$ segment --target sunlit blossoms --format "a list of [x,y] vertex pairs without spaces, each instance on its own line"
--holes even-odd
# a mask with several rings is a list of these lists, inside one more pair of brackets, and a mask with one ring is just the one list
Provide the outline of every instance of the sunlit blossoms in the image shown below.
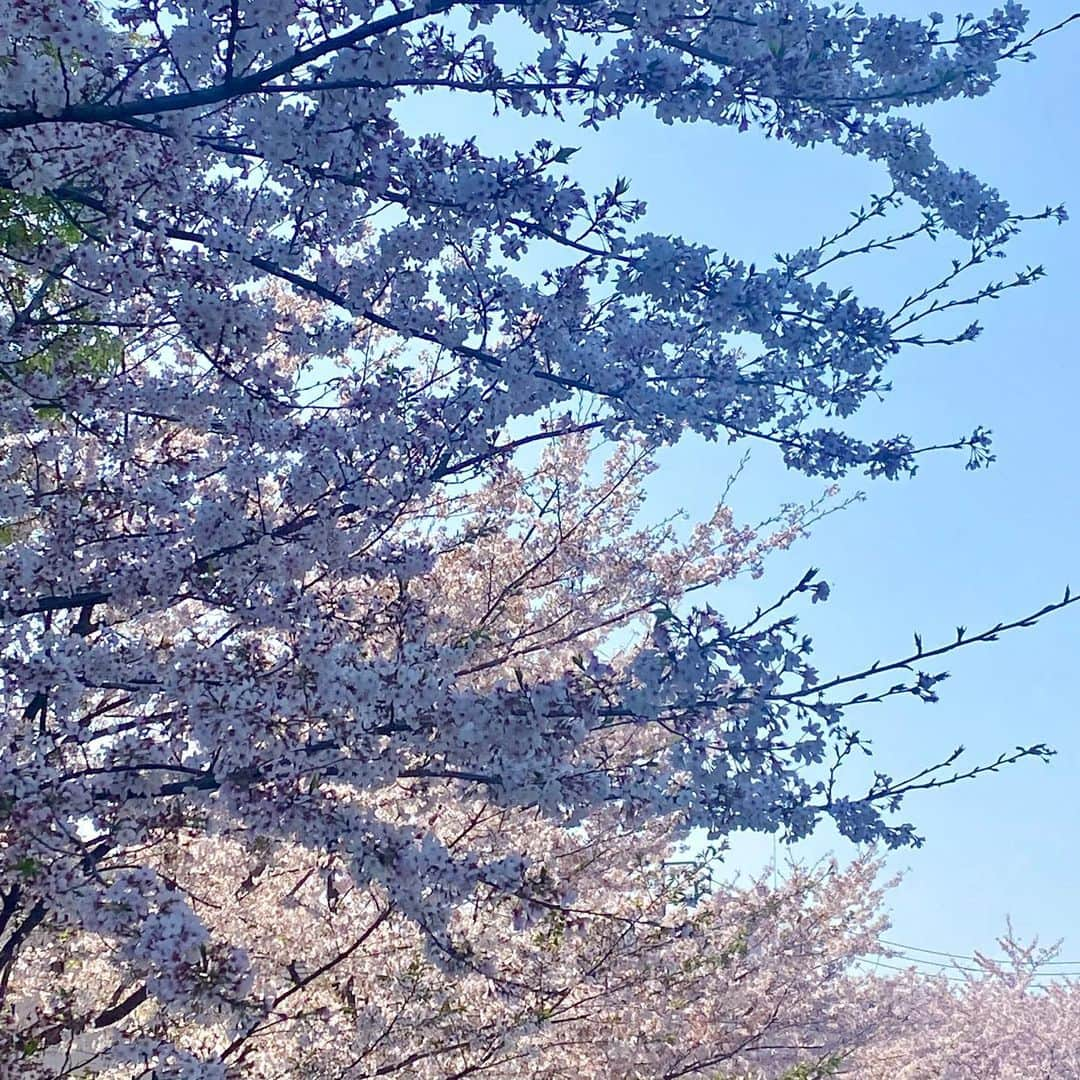
[[[791,609],[829,594],[814,570],[743,622],[694,601],[794,543],[838,495],[747,527],[725,503],[687,530],[645,524],[643,485],[657,447],[685,434],[772,442],[790,466],[830,480],[854,469],[887,478],[914,471],[920,448],[905,436],[862,440],[843,426],[865,399],[885,392],[884,365],[905,346],[969,341],[979,328],[948,325],[953,310],[1036,280],[1039,267],[968,289],[969,274],[1002,254],[1024,220],[1064,217],[1060,208],[1019,215],[977,178],[938,159],[927,134],[895,109],[988,90],[1001,64],[1028,57],[1024,12],[1015,4],[955,27],[789,3],[450,3],[257,2],[92,4],[17,0],[0,10],[0,337],[0,993],[5,997],[3,1066],[19,1074],[181,1077],[455,1075],[539,1059],[538,1076],[587,1076],[579,1054],[553,1037],[603,990],[590,1036],[637,1001],[636,1038],[587,1056],[597,1078],[802,1067],[794,1046],[772,1047],[774,984],[800,997],[789,1019],[828,1060],[857,1021],[829,976],[813,994],[793,959],[803,912],[858,891],[865,869],[799,880],[770,907],[756,894],[715,894],[701,919],[669,863],[688,838],[752,830],[802,837],[827,817],[851,840],[917,841],[895,814],[908,790],[952,782],[952,758],[912,779],[846,789],[838,766],[863,745],[845,710],[900,693],[934,701],[939,675],[925,650],[852,676],[821,679]],[[506,157],[409,128],[400,117],[412,97],[430,92],[599,126],[641,106],[661,119],[756,127],[801,147],[827,142],[878,163],[887,186],[838,231],[763,268],[679,238],[653,235],[626,179],[588,193],[568,175],[574,150],[541,140]],[[962,253],[892,313],[827,284],[829,269],[855,255],[945,235]],[[850,936],[814,946],[830,973],[868,945],[876,913],[855,898]],[[987,432],[950,441],[977,467],[991,458]],[[874,227],[907,207],[916,217],[881,236]],[[891,672],[898,681],[852,693],[852,682]],[[641,982],[656,947],[668,968]],[[1036,744],[985,766],[1048,752]]]

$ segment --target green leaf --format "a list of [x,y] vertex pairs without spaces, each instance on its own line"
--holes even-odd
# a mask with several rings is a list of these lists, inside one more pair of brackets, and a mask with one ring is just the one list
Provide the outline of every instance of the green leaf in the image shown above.
[[24,857],[16,863],[15,868],[18,873],[23,877],[28,880],[32,879],[38,875],[40,868],[40,864],[34,859],[30,857]]

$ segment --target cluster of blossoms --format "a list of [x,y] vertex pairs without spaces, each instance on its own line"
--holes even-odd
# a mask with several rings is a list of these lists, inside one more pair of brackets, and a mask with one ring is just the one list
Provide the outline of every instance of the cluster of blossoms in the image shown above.
[[[458,5],[444,1],[384,12],[368,3],[124,3],[101,13],[81,0],[57,4],[22,0],[0,16],[8,53],[0,56],[0,144],[5,188],[61,201],[86,238],[72,250],[57,242],[20,255],[17,269],[72,288],[80,320],[175,335],[235,368],[277,332],[271,311],[250,296],[250,281],[274,277],[335,304],[340,318],[294,328],[292,347],[313,352],[338,351],[356,321],[443,350],[456,366],[456,412],[478,440],[507,421],[588,392],[599,396],[613,430],[627,423],[669,439],[688,427],[712,436],[755,436],[779,443],[792,466],[831,476],[855,466],[891,476],[913,467],[915,447],[901,436],[868,443],[811,426],[815,413],[844,417],[883,387],[882,368],[926,315],[939,313],[952,275],[891,315],[819,280],[822,264],[852,254],[836,238],[763,269],[679,239],[631,231],[644,212],[623,181],[592,197],[563,172],[569,151],[541,142],[508,158],[485,155],[477,142],[407,134],[394,109],[414,92],[483,95],[500,108],[570,114],[593,126],[640,105],[666,119],[759,126],[800,146],[826,142],[885,163],[894,187],[883,203],[906,197],[926,213],[916,233],[953,232],[973,243],[969,268],[997,252],[1019,221],[995,191],[938,159],[924,130],[889,114],[893,108],[985,92],[1003,60],[1024,55],[1024,11],[1012,2],[986,20],[962,20],[950,39],[937,26],[801,3],[515,4],[459,5],[475,25],[515,15],[536,44],[536,57],[504,69],[495,37],[462,35]],[[13,312],[8,358],[33,352],[44,330],[73,313],[43,310]],[[538,285],[511,271],[534,247],[551,253],[553,268]],[[387,210],[391,224],[373,231],[366,222]],[[465,455],[476,451],[459,431],[452,445]],[[756,340],[750,360],[732,342]]]
[[1080,1075],[1080,989],[1075,981],[1054,976],[1056,950],[1016,942],[1011,933],[997,943],[1007,959],[1000,961],[977,955],[966,964],[955,964],[934,978],[910,971],[885,983],[896,1013],[907,1018],[880,1037],[870,1040],[848,1058],[851,1073],[869,1080],[925,1080],[945,1076],[959,1080],[1027,1080],[1032,1077],[1069,1077]]
[[[861,999],[851,962],[873,949],[883,926],[872,863],[865,859],[842,873],[834,867],[794,873],[781,887],[707,888],[700,867],[665,865],[667,844],[660,826],[630,834],[612,820],[595,820],[578,836],[528,815],[496,811],[476,800],[437,814],[436,829],[480,847],[514,846],[533,859],[533,899],[484,893],[453,918],[454,951],[449,963],[431,964],[422,930],[390,906],[384,892],[357,887],[341,861],[267,839],[261,844],[181,833],[155,850],[154,860],[220,933],[235,941],[251,968],[250,987],[215,985],[215,994],[176,1003],[124,982],[122,965],[88,935],[77,935],[61,950],[42,940],[20,960],[23,1009],[5,1033],[13,1059],[21,1048],[24,1075],[53,1077],[88,1069],[111,1079],[139,1075],[132,1063],[167,1077],[404,1076],[430,1080],[472,1072],[553,1080],[674,1077],[726,1067],[732,1075],[777,1076],[805,1062],[825,1061],[862,1044],[899,1015],[883,992],[871,1008]],[[427,801],[419,790],[383,804],[387,814],[415,813]]]
[[[696,828],[717,839],[739,828],[804,836],[826,815],[854,840],[912,841],[891,817],[907,787],[880,774],[865,794],[841,793],[835,768],[860,742],[844,720],[846,677],[821,684],[791,615],[778,603],[740,625],[682,602],[794,542],[820,508],[788,508],[764,530],[740,528],[724,505],[688,535],[638,522],[651,450],[685,432],[775,442],[790,465],[831,479],[854,467],[889,477],[913,468],[918,449],[904,436],[866,443],[831,427],[884,388],[882,368],[928,317],[1035,279],[1036,269],[967,294],[954,288],[963,273],[999,254],[1022,220],[978,180],[939,161],[924,131],[890,115],[893,108],[987,90],[1001,61],[1025,54],[1023,12],[1014,4],[943,39],[937,25],[785,3],[424,3],[413,7],[319,0],[91,4],[18,0],[0,12],[0,196],[9,218],[0,245],[0,993],[13,999],[1,1052],[25,1071],[196,1077],[306,1075],[323,1054],[329,1075],[469,1074],[563,1027],[602,982],[617,1016],[655,945],[704,982],[759,948],[716,941],[751,918],[739,896],[705,928],[678,916],[664,860]],[[564,173],[570,152],[543,141],[510,157],[487,156],[476,142],[409,136],[396,118],[405,97],[426,91],[486,96],[497,107],[607,121],[634,105],[671,119],[761,127],[800,146],[826,142],[884,163],[894,186],[839,233],[764,270],[676,238],[632,231],[645,213],[622,180],[592,197]],[[817,277],[839,259],[944,231],[965,239],[970,254],[890,316]],[[720,1023],[733,998],[697,1005],[697,984],[685,988],[685,1023],[700,1032],[701,1056],[678,1061],[661,1017],[595,1065],[597,1075],[682,1075],[739,1057],[771,1022],[751,1010],[730,1030]],[[520,19],[535,56],[504,69],[496,37],[473,32],[499,15]],[[874,240],[860,233],[904,201],[915,202],[923,224]],[[932,699],[937,675],[915,672],[886,691]],[[824,599],[828,587],[809,574],[785,598]],[[333,1051],[312,1046],[314,1023],[337,1025]],[[557,1038],[546,1076],[586,1075],[563,1060]],[[581,935],[569,956],[534,935]],[[537,283],[522,268],[540,253],[552,259]],[[956,442],[984,462],[986,433]],[[656,1010],[672,989],[659,975],[648,999]]]
[[736,885],[711,881],[707,861],[670,860],[662,826],[628,834],[613,821],[596,820],[578,836],[524,815],[496,811],[478,802],[446,810],[437,825],[478,845],[514,845],[535,859],[533,881],[546,889],[545,901],[486,894],[455,914],[453,963],[431,964],[423,932],[376,891],[356,887],[340,861],[266,839],[258,845],[182,832],[156,847],[153,859],[235,949],[249,973],[238,982],[220,954],[199,961],[205,996],[173,1000],[126,980],[123,965],[88,932],[61,943],[38,939],[19,961],[19,1008],[4,1018],[0,1041],[13,1075],[35,1080],[89,1074],[112,1080],[158,1075],[200,1080],[390,1076],[434,1080],[477,1074],[534,1080],[649,1080],[718,1075],[746,1080],[826,1080],[830,1077],[981,1080],[1075,1075],[1080,1066],[1079,985],[1061,979],[1043,986],[1046,956],[1003,940],[1012,963],[979,962],[980,972],[880,972],[883,894],[873,859],[792,870]]
[[[229,397],[245,387],[205,377],[184,423],[135,410],[121,417],[99,411],[97,393],[111,400],[124,375],[81,376],[81,407],[67,416],[27,415],[6,436],[11,526],[0,556],[5,578],[3,833],[6,988],[20,1006],[10,1018],[7,1054],[47,1076],[91,1066],[109,1076],[274,1076],[284,1055],[296,1077],[406,1070],[430,1055],[431,1076],[447,1075],[447,1056],[466,1063],[542,1060],[554,1031],[602,986],[619,988],[599,1032],[640,995],[641,964],[670,947],[673,971],[655,976],[650,1035],[608,1044],[595,1075],[662,1075],[677,1046],[702,1060],[751,1060],[771,1039],[774,1000],[732,968],[746,1024],[722,1029],[736,990],[679,1014],[699,1035],[671,1040],[661,1005],[689,970],[710,982],[750,917],[725,906],[704,927],[666,863],[690,828],[807,831],[826,813],[855,838],[909,839],[878,812],[903,792],[890,783],[850,800],[804,770],[855,745],[838,706],[820,694],[789,616],[765,613],[735,628],[706,608],[685,617],[674,610],[687,594],[760,569],[768,552],[789,546],[828,505],[790,508],[762,529],[738,528],[726,506],[681,538],[673,524],[640,525],[649,444],[628,440],[598,464],[586,432],[553,434],[531,467],[505,460],[483,480],[444,482],[408,499],[408,463],[390,438],[349,487],[350,510],[324,510],[348,460],[332,434],[362,422],[369,435],[397,414],[366,408],[350,364],[338,378],[348,405],[304,405],[285,453],[250,445],[273,412],[249,406],[242,434],[223,431]],[[827,984],[824,997],[796,994],[827,1058],[862,1013]],[[854,915],[825,956],[837,979],[869,943]],[[580,938],[581,953],[542,944],[567,923]],[[782,951],[806,960],[800,913]],[[730,892],[727,903],[772,911],[775,900]],[[474,1037],[432,1024],[432,1015],[455,1017]],[[819,598],[826,588],[809,575],[793,591]],[[578,1075],[572,1056],[537,1076]],[[164,360],[138,378],[159,383],[170,374]],[[624,966],[607,967],[614,946],[628,948]],[[768,1061],[798,1062],[800,1042]],[[847,891],[871,901],[864,876]],[[924,697],[926,675],[906,687]],[[819,983],[819,962],[800,976]]]

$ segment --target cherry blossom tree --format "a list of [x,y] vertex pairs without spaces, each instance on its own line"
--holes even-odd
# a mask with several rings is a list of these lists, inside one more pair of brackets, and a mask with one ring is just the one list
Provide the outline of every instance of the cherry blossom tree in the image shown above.
[[[116,994],[117,971],[93,941],[74,943],[64,951],[64,966],[24,997],[16,1039],[24,1075],[80,1075],[80,1068],[105,1076],[151,1075],[146,1061],[168,1074],[214,1075],[184,1053],[215,1051],[230,1075],[315,1077],[496,1075],[554,1078],[745,1076],[828,1075],[827,1069],[876,1037],[897,1031],[905,1015],[892,1007],[889,986],[855,974],[851,963],[872,948],[882,923],[870,860],[840,873],[835,866],[797,872],[775,888],[762,881],[749,887],[715,889],[692,904],[698,872],[657,862],[656,838],[597,833],[575,843],[568,832],[541,830],[536,850],[563,878],[592,882],[575,900],[521,911],[519,905],[482,903],[454,920],[460,956],[453,970],[430,963],[416,926],[363,891],[352,890],[330,864],[308,861],[301,850],[267,850],[253,863],[241,847],[197,839],[166,865],[220,928],[248,950],[265,1003],[260,1010],[238,1002],[212,1009],[160,1009],[141,987]],[[504,815],[497,827],[503,832],[515,823]]]
[[876,1080],[892,1077],[913,1080],[946,1077],[967,1080],[986,1077],[1014,1080],[1080,1075],[1080,987],[1074,979],[1056,977],[1052,966],[1059,951],[1017,941],[1011,929],[997,944],[1006,959],[995,960],[980,954],[934,977],[913,970],[880,983],[890,999],[893,1019],[847,1058],[838,1073]]
[[[700,1004],[690,971],[716,972],[752,900],[719,901],[715,922],[682,938],[666,863],[695,829],[714,841],[743,828],[803,837],[828,816],[853,840],[916,841],[894,814],[907,791],[953,782],[952,759],[902,781],[880,772],[866,792],[843,789],[838,766],[861,744],[847,711],[898,693],[933,701],[940,673],[921,669],[950,648],[996,636],[1005,625],[830,681],[819,678],[789,605],[828,596],[814,571],[742,624],[689,600],[790,544],[827,505],[786,509],[765,530],[741,529],[725,505],[687,537],[637,520],[650,453],[686,433],[773,443],[791,467],[831,480],[853,469],[895,478],[929,449],[962,448],[975,468],[990,459],[986,431],[925,448],[902,436],[863,441],[843,428],[901,348],[969,341],[979,329],[951,327],[950,312],[1036,280],[1040,268],[967,289],[970,273],[1002,254],[1025,220],[1064,217],[1060,208],[1022,215],[970,173],[947,166],[899,108],[988,91],[1001,64],[1028,58],[1033,40],[1018,5],[941,26],[805,4],[422,3],[414,7],[347,0],[92,3],[20,0],[0,10],[0,188],[12,225],[1,235],[0,490],[0,974],[11,1069],[106,1068],[127,1076],[307,1075],[325,1058],[336,1076],[393,1070],[467,1076],[590,1008],[598,978],[610,1018],[634,1000],[687,1004],[595,1068],[680,1075],[795,1049],[766,1041],[789,1021],[751,1011],[725,1026],[731,996]],[[826,142],[879,163],[891,186],[837,232],[762,269],[688,241],[639,231],[646,213],[623,178],[589,194],[567,174],[573,150],[542,141],[505,158],[402,126],[401,104],[425,92],[484,98],[495,108],[601,125],[642,106],[662,120],[754,126],[803,148]],[[947,234],[963,253],[890,314],[826,283],[824,274],[856,256]],[[688,967],[679,986],[640,980],[653,946]],[[571,1035],[543,1075],[582,1075]],[[664,1024],[683,1020],[695,1039],[675,1052]],[[960,775],[1048,751],[1036,744]],[[901,681],[854,692],[854,683],[893,672]],[[913,226],[885,224],[908,203],[919,215]],[[572,949],[546,948],[544,935],[581,936]],[[792,892],[813,909],[815,883]]]
[[[611,801],[567,829],[564,806],[544,812],[542,785],[530,804],[501,804],[488,782],[423,761],[383,784],[357,789],[341,752],[324,753],[284,802],[363,816],[399,844],[378,875],[360,874],[347,840],[222,814],[211,799],[200,814],[180,800],[185,788],[134,787],[131,774],[166,772],[172,785],[192,767],[174,759],[165,769],[133,770],[131,689],[106,688],[108,727],[92,728],[72,750],[71,782],[97,777],[117,792],[105,813],[90,806],[61,844],[55,827],[24,827],[26,794],[6,804],[9,937],[6,1055],[16,1075],[195,1076],[467,1075],[478,1070],[549,1077],[580,1075],[677,1076],[722,1068],[747,1076],[820,1075],[905,1017],[885,989],[872,1010],[850,963],[871,950],[882,927],[872,863],[794,874],[781,888],[707,889],[699,862],[680,856],[678,807],[656,818]],[[758,574],[769,551],[788,546],[837,502],[831,489],[813,508],[792,507],[754,529],[736,526],[726,505],[681,539],[673,524],[638,525],[650,460],[645,442],[625,442],[596,469],[587,434],[555,438],[529,469],[507,462],[485,481],[422,502],[396,523],[403,545],[425,543],[433,564],[414,586],[432,637],[459,657],[458,685],[485,697],[554,683],[566,669],[623,672],[641,661],[637,636],[675,639],[679,617],[657,618],[684,596],[742,573]],[[651,727],[628,722],[621,710],[596,736],[611,772],[665,753],[675,713]],[[275,679],[273,655],[295,628],[264,628],[245,643],[244,660]],[[362,582],[334,602],[352,618],[374,602],[382,613],[404,604],[399,582],[372,598]],[[102,850],[102,824],[118,812],[139,838]],[[182,646],[199,632],[199,619],[163,624],[158,611],[148,622]],[[388,621],[364,637],[373,651],[401,634],[401,621]],[[36,805],[48,809],[60,785],[40,788]],[[266,779],[225,777],[246,792]],[[216,611],[207,633],[228,633]],[[124,618],[125,635],[136,632],[138,615]],[[473,882],[442,884],[471,870]],[[46,916],[18,937],[47,902]],[[96,848],[102,856],[77,877]],[[267,709],[265,691],[251,708]]]
[[[970,299],[949,290],[967,271],[999,253],[1022,221],[993,189],[938,159],[924,130],[892,113],[902,107],[988,91],[1001,64],[1030,56],[1023,9],[1011,3],[982,20],[964,17],[950,35],[938,25],[792,3],[714,7],[667,3],[625,10],[605,4],[422,4],[385,13],[370,4],[118,4],[105,10],[74,0],[8,6],[1,109],[6,188],[47,200],[87,239],[73,249],[61,238],[14,257],[20,273],[76,289],[77,311],[35,295],[30,312],[16,300],[8,349],[26,355],[50,327],[115,326],[156,343],[176,337],[242,380],[269,337],[287,332],[294,350],[337,354],[358,332],[379,329],[438,350],[445,366],[437,400],[456,404],[439,440],[454,462],[468,461],[506,421],[590,393],[609,432],[632,425],[669,439],[683,430],[771,440],[799,469],[831,475],[857,465],[890,476],[912,468],[916,448],[902,436],[870,443],[808,425],[822,412],[842,419],[883,387],[882,368],[905,343],[924,343],[923,322]],[[824,142],[882,163],[892,185],[840,233],[762,270],[681,240],[630,231],[645,213],[624,179],[592,197],[562,172],[572,152],[543,142],[508,158],[488,158],[474,140],[456,146],[437,136],[410,137],[395,120],[395,107],[410,95],[439,91],[488,98],[496,108],[572,117],[593,128],[638,105],[662,119],[757,127],[802,147]],[[891,315],[830,288],[818,275],[855,252],[945,232],[971,242],[967,257]],[[283,326],[248,284],[270,277],[334,304],[335,316]],[[499,63],[498,35],[471,32],[501,14],[520,23],[536,52],[511,68]],[[922,223],[899,235],[852,241],[859,227],[881,219],[903,199],[923,209]],[[551,255],[551,269],[537,285],[511,272],[532,249]],[[976,297],[1035,279],[1035,268],[975,292]],[[987,443],[982,432],[958,442],[983,461]],[[731,343],[736,333],[759,341],[751,360]],[[383,210],[393,214],[385,228],[368,224]]]

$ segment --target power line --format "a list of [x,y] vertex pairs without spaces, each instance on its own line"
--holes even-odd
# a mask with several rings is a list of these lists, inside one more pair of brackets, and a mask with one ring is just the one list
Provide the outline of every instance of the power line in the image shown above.
[[[952,962],[945,962],[904,955],[892,950],[887,954],[889,958],[908,961],[913,965],[926,965],[949,971],[957,971],[983,975],[991,973],[986,966],[967,966]],[[1030,973],[1033,977],[1054,978],[1080,978],[1080,970],[1044,972],[1039,971],[1039,965],[1032,965]],[[1008,963],[1003,963],[999,966],[1009,969]]]
[[[1033,973],[1030,977],[1033,984],[1043,989],[1050,983],[1039,980],[1053,980],[1065,978],[1074,973]],[[902,973],[910,971],[912,967],[904,967],[882,961],[860,958],[855,963],[868,965],[879,968],[883,968]],[[961,974],[947,971],[941,971],[934,974],[938,977],[952,982],[965,983],[970,981]],[[974,969],[984,975],[989,974],[983,969]],[[968,971],[973,969],[959,969],[963,971]]]
[[[958,960],[970,962],[978,962],[979,958],[971,955],[959,954],[922,947],[907,945],[894,941],[878,938],[880,944],[907,952],[915,952],[944,957],[954,960]],[[1080,960],[1071,961],[1059,960],[1049,960],[1038,963],[1036,967],[1053,966],[1061,966],[1080,969]],[[991,960],[996,963],[1009,964],[1009,959]]]
[[[962,972],[985,976],[993,972],[985,965],[972,966],[961,964],[956,961],[964,959],[978,961],[976,957],[967,957],[960,954],[950,954],[936,950],[920,949],[920,951],[942,956],[956,956],[953,961],[947,962],[909,955],[898,950],[909,948],[892,942],[881,942],[892,947],[882,951],[882,955],[892,960],[905,961],[912,966],[929,966],[940,969],[942,974],[950,972]],[[1075,970],[1065,970],[1043,971],[1040,964],[1031,964],[1026,972],[1022,967],[1019,972],[1035,979],[1080,979],[1080,966]],[[1006,970],[1017,970],[1007,961],[989,961]]]

